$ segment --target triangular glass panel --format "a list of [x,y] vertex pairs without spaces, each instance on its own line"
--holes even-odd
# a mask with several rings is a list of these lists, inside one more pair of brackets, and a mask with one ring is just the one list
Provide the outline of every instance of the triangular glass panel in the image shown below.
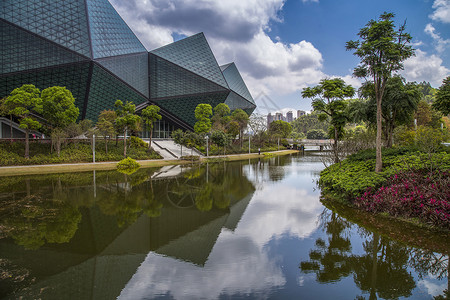
[[89,0],[87,3],[89,19],[93,53],[93,58],[100,58],[127,54],[144,52],[148,51],[146,49],[123,20],[110,3],[106,0]]
[[221,68],[222,72],[231,90],[235,92],[242,97],[252,104],[255,105],[255,103],[242,78],[235,64],[231,63],[220,67]]
[[0,20],[0,38],[2,41],[2,48],[0,58],[0,74],[17,72],[29,69],[33,69],[76,62],[81,62],[87,60],[87,58],[70,51],[65,48],[61,47],[56,44],[14,26],[10,24]]
[[228,92],[229,90],[207,79],[166,60],[150,53],[150,99],[195,94],[217,92],[224,91]]
[[177,97],[166,99],[156,100],[155,102],[157,105],[162,107],[172,114],[176,116],[183,121],[193,127],[194,127],[196,121],[194,111],[198,104],[204,104],[202,103],[210,104],[213,108],[220,103],[224,102],[229,92],[230,91],[224,91],[215,93],[194,95]]
[[[86,11],[84,1],[62,0],[53,0],[49,1],[35,0],[2,0],[0,3],[0,17],[10,22],[26,29],[50,40],[58,43],[87,57],[91,57],[89,40]],[[74,3],[73,11],[77,16],[77,21],[76,26],[67,23],[65,13],[67,3]],[[71,33],[78,33],[75,45],[70,43],[72,39],[70,37]],[[40,13],[44,10],[53,12],[50,18]]]
[[167,60],[197,74],[226,88],[228,88],[228,86],[213,54],[203,33],[200,33],[195,35],[151,51],[151,53]]
[[96,60],[100,64],[140,92],[147,97],[149,97],[148,62],[148,53],[144,51],[144,53],[110,57]]

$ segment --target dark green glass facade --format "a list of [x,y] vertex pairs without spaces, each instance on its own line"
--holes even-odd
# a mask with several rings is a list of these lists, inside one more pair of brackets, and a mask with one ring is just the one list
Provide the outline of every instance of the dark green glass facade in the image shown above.
[[13,89],[25,84],[33,84],[42,89],[52,86],[66,86],[73,94],[81,113],[80,118],[87,118],[96,121],[100,112],[105,109],[113,109],[115,100],[132,101],[140,110],[150,104],[155,104],[161,107],[162,120],[158,122],[156,137],[167,137],[174,128],[192,129],[195,123],[194,110],[199,103],[207,103],[214,107],[220,103],[227,103],[231,109],[241,108],[250,114],[256,106],[234,63],[219,67],[204,35],[200,33],[149,52],[145,48],[107,0],[1,0],[0,7],[0,98],[9,95]]

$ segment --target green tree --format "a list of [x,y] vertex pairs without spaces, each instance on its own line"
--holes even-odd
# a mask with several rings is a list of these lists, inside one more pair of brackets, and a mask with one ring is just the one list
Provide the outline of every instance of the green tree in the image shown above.
[[64,129],[66,129],[69,124],[75,123],[79,115],[79,110],[75,105],[75,100],[71,92],[64,87],[55,86],[44,89],[41,94],[43,109],[43,117],[50,123],[52,134],[51,134],[53,143],[55,143],[58,157],[60,154],[61,144],[63,140],[67,135]]
[[42,101],[39,89],[30,84],[26,84],[18,88],[14,89],[4,103],[8,110],[9,114],[13,115],[19,118],[19,127],[25,130],[25,158],[29,158],[29,134],[31,130],[38,130],[41,126],[40,122],[34,117],[33,113],[42,113]]
[[210,117],[211,117],[212,113],[212,109],[211,105],[207,104],[198,104],[195,110],[195,117],[197,121],[194,126],[194,128],[195,132],[200,133],[206,133],[210,131],[212,125]]
[[450,75],[443,80],[443,83],[438,90],[436,94],[436,98],[432,105],[434,109],[441,111],[444,115],[449,115],[450,113]]
[[215,129],[221,130],[225,130],[227,124],[230,120],[230,116],[229,116],[231,111],[229,107],[229,106],[224,103],[220,103],[215,107],[214,108],[214,113],[212,119],[212,127]]
[[313,129],[327,131],[330,124],[329,125],[329,121],[328,117],[325,121],[320,122],[318,117],[319,113],[314,111],[313,110],[310,114],[306,114],[301,116],[294,120],[291,124],[294,132],[301,133],[305,135],[307,134],[307,132]]
[[371,78],[374,83],[375,96],[377,108],[376,166],[375,165],[375,172],[382,172],[382,156],[381,152],[382,144],[382,99],[388,78],[390,78],[393,72],[403,69],[402,62],[414,54],[414,50],[409,44],[412,38],[409,34],[404,32],[406,24],[405,23],[396,30],[393,20],[394,14],[385,12],[376,20],[370,20],[365,27],[360,30],[358,35],[362,40],[348,41],[346,44],[346,50],[354,50],[354,54],[360,58],[361,62],[354,70],[354,76],[361,78]]
[[181,155],[182,157],[183,146],[185,146],[186,145],[185,132],[184,133],[181,129],[177,129],[171,132],[173,133],[171,134],[172,138],[174,141],[174,143],[180,145],[181,149]]
[[[387,79],[382,98],[382,119],[384,122],[382,129],[383,134],[387,147],[392,147],[393,141],[393,132],[395,128],[400,125],[405,125],[411,123],[415,111],[422,96],[419,87],[414,83],[406,83],[404,79],[400,76],[394,76]],[[375,87],[372,81],[368,81],[361,86],[360,90],[361,96],[368,98],[366,113],[367,119],[364,120],[376,126],[376,114],[377,108],[375,93]]]
[[105,143],[105,150],[106,156],[108,153],[108,138],[114,134],[115,132],[114,123],[104,117],[99,117],[99,118],[96,125],[98,132],[104,137]]
[[234,121],[238,124],[239,132],[239,136],[240,146],[242,149],[242,144],[243,130],[246,128],[249,121],[249,117],[247,113],[241,109],[237,109],[232,112],[232,121]]
[[140,121],[140,117],[135,114],[136,107],[133,103],[128,101],[124,104],[121,100],[116,100],[115,104],[117,117],[115,121],[116,125],[123,130],[124,142],[124,156],[126,159],[127,147],[126,137],[128,130],[132,130],[136,129]]
[[151,149],[151,145],[153,129],[153,125],[156,120],[160,120],[163,118],[162,117],[159,113],[160,109],[161,108],[155,105],[151,105],[146,107],[146,108],[142,110],[141,116],[144,122],[148,127],[149,133],[149,150]]
[[326,139],[327,137],[327,133],[324,131],[320,129],[312,129],[308,131],[306,137],[307,135],[307,139],[318,140]]
[[222,147],[223,147],[224,151],[224,155],[225,153],[225,148],[228,144],[229,145],[230,140],[228,136],[225,132],[218,130],[212,132],[211,137],[212,142],[216,144],[217,146]]
[[285,121],[279,120],[275,121],[273,121],[270,125],[269,130],[271,134],[277,136],[277,137],[286,138],[288,137],[292,130],[292,128],[291,124]]
[[343,135],[344,128],[348,120],[347,109],[347,102],[344,101],[344,98],[352,97],[355,92],[353,87],[345,84],[344,80],[337,78],[333,78],[331,79],[322,79],[317,86],[304,88],[302,92],[302,97],[313,99],[312,104],[314,111],[319,112],[318,116],[319,120],[326,120],[329,116],[331,128],[329,130],[334,133],[331,135],[334,139],[333,152],[334,150],[334,159],[335,163],[339,162],[338,149],[338,141]]

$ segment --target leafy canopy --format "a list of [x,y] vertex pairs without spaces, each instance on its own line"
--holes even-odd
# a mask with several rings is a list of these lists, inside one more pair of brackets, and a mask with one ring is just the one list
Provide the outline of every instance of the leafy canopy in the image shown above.
[[432,105],[434,109],[441,111],[444,115],[446,115],[450,114],[450,76],[448,76],[448,77],[444,79],[443,83],[439,89],[436,94],[436,98]]
[[67,127],[70,123],[75,123],[79,115],[79,109],[75,105],[75,99],[70,91],[64,87],[55,86],[44,89],[41,94],[43,106],[43,117],[49,121],[54,127],[63,128]]
[[197,121],[194,126],[194,128],[195,132],[200,133],[206,133],[210,131],[212,125],[210,117],[211,117],[212,113],[212,109],[211,105],[207,104],[198,104],[195,110],[195,117]]

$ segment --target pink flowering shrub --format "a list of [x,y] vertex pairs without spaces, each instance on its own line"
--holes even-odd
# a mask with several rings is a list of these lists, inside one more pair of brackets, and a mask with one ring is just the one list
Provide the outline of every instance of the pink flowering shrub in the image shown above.
[[355,206],[370,212],[385,212],[395,217],[416,218],[427,224],[450,229],[450,174],[445,171],[437,171],[430,173],[424,170],[410,170],[402,172],[396,174],[388,180],[386,184],[378,189],[368,188],[362,196],[356,198],[354,202]]

